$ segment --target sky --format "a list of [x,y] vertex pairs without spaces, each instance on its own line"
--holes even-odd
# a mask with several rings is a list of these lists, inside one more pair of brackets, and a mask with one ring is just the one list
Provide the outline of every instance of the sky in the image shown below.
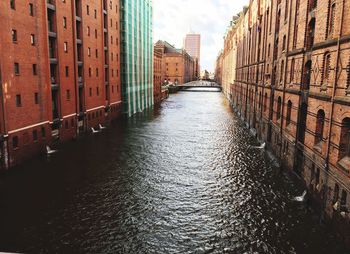
[[216,58],[219,52],[223,47],[223,37],[232,17],[241,11],[244,5],[248,5],[249,0],[153,0],[153,6],[154,14],[153,23],[154,31],[153,38],[154,42],[160,40],[164,40],[178,48],[182,48],[185,35],[191,31],[197,33],[201,33],[201,70],[214,71]]

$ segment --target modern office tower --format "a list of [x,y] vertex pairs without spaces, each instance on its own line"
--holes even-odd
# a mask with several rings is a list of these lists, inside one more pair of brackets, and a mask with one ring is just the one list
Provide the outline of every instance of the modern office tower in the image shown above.
[[0,79],[1,83],[0,112],[0,154],[1,168],[8,168],[46,149],[46,145],[50,145],[54,142],[62,142],[76,137],[80,133],[95,128],[116,117],[121,106],[121,97],[119,71],[120,67],[119,56],[119,19],[119,0],[102,1],[72,0],[54,0],[40,1],[7,0],[0,2],[0,22],[2,26],[0,33]]
[[184,48],[189,54],[191,56],[195,59],[197,60],[196,67],[195,66],[195,71],[199,76],[200,70],[200,64],[201,40],[201,36],[202,35],[198,34],[190,33],[192,34],[187,34],[184,40]]
[[147,108],[153,105],[153,55],[152,32],[152,0],[121,0],[121,10],[122,14],[121,19],[121,25],[122,29],[121,34],[121,48],[122,82],[124,111],[130,116]]

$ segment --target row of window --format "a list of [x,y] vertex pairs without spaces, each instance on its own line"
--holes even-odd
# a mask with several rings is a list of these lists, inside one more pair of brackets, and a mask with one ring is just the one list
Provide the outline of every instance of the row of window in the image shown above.
[[[19,137],[17,136],[13,136],[12,139],[12,148],[15,150],[19,148]],[[33,142],[37,142],[39,137],[39,133],[37,129],[34,129],[32,132],[32,140]],[[23,144],[25,145],[29,143],[30,142],[30,138],[28,133],[27,132],[23,134]],[[42,139],[46,138],[46,131],[45,127],[41,127],[40,131]]]

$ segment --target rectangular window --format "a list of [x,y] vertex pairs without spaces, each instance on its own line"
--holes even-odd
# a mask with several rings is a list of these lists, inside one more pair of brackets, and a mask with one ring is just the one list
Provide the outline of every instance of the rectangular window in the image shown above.
[[97,29],[95,29],[95,37],[97,40]]
[[65,17],[63,17],[63,27],[66,28],[67,28],[67,18]]
[[17,42],[17,30],[13,29],[12,32],[12,40],[13,42]]
[[33,34],[31,34],[31,45],[34,46],[35,44],[35,35]]
[[13,149],[17,149],[19,145],[19,141],[17,136],[14,136],[12,139],[12,143]]
[[37,92],[35,93],[34,94],[34,102],[35,104],[39,104],[39,96]]
[[94,13],[94,18],[97,19],[97,10],[95,8]]
[[67,78],[69,75],[69,67],[67,66],[65,66],[65,74]]
[[20,74],[20,70],[19,63],[14,63],[14,71],[15,75],[19,75]]
[[92,97],[92,88],[89,88],[89,96]]
[[67,54],[68,50],[68,43],[66,42],[64,42],[64,52],[66,52]]
[[21,96],[22,95],[18,94],[16,96],[16,105],[17,107],[21,107],[22,105],[21,100]]
[[100,76],[99,75],[99,71],[97,67],[96,69],[96,77]]
[[88,25],[87,30],[87,35],[90,36],[90,27]]
[[15,10],[15,0],[10,0],[10,5],[11,9]]
[[91,54],[91,50],[89,46],[88,48],[88,55],[90,58]]
[[97,96],[99,96],[99,86],[98,88],[97,86],[96,91]]
[[87,14],[88,16],[90,12],[89,11],[89,5],[86,6],[87,10]]
[[92,75],[92,71],[90,66],[89,71],[89,77],[93,76]]
[[34,16],[34,7],[32,3],[29,3],[29,14],[30,16]]
[[37,130],[33,130],[33,134],[32,132],[33,136],[33,140],[34,142],[38,140],[38,134]]
[[95,52],[96,58],[98,58],[98,49],[96,49]]
[[37,66],[38,65],[34,64],[32,66],[33,75],[37,75]]
[[41,127],[41,134],[43,138],[46,137],[46,131],[45,127]]
[[71,98],[70,94],[70,90],[68,90],[70,89],[66,90],[66,97],[67,101],[70,101],[70,96]]

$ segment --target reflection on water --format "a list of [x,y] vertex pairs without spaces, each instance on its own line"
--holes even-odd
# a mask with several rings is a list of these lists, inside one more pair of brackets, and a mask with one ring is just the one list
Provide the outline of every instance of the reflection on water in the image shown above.
[[292,201],[293,197],[302,193],[303,189],[274,167],[271,159],[259,149],[248,149],[248,145],[258,145],[254,139],[230,109],[226,101],[220,93],[194,92],[181,92],[172,96],[159,108],[128,120],[121,120],[119,124],[99,135],[95,135],[66,145],[52,159],[41,158],[30,162],[18,170],[12,171],[0,179],[0,250],[36,253],[346,253],[337,238],[320,225],[317,215],[304,205]]

